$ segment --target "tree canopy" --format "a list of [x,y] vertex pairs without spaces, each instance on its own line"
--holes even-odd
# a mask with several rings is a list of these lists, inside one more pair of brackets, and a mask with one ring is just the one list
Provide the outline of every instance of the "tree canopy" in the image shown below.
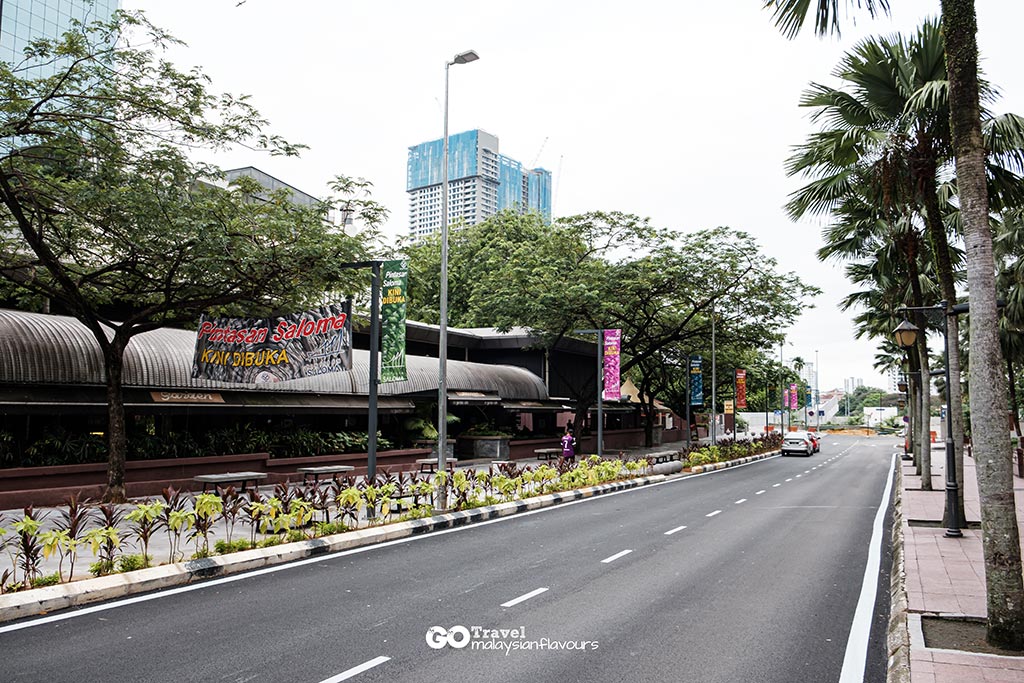
[[[192,160],[195,152],[243,145],[257,152],[293,155],[301,149],[263,131],[268,124],[244,98],[214,94],[201,71],[182,72],[160,56],[176,40],[135,13],[117,12],[110,23],[78,27],[57,40],[36,40],[27,49],[23,66],[0,62],[0,277],[2,298],[68,313],[88,327],[103,350],[108,387],[110,456],[107,499],[123,499],[123,468],[126,447],[120,376],[124,349],[134,335],[165,325],[192,323],[201,312],[261,315],[320,302],[326,291],[339,291],[353,276],[339,267],[343,262],[366,259],[374,227],[384,215],[381,206],[359,193],[367,183],[339,177],[332,186],[340,196],[307,206],[294,203],[286,191],[269,192],[245,177],[228,187],[219,168]],[[334,207],[356,211],[371,225],[359,239],[334,229],[326,218]],[[40,76],[27,65],[51,62],[53,75]]]

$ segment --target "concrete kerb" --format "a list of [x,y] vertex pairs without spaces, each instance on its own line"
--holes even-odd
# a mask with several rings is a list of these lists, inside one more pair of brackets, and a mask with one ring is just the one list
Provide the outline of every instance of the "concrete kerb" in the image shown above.
[[0,623],[36,616],[55,611],[162,589],[171,588],[210,578],[260,569],[266,567],[465,525],[573,501],[712,471],[764,459],[777,453],[773,452],[692,469],[690,473],[681,472],[673,475],[657,474],[565,492],[554,493],[488,506],[436,515],[429,518],[394,523],[314,539],[193,560],[0,595]]
[[911,683],[910,659],[911,644],[908,623],[908,613],[909,605],[905,581],[906,577],[902,506],[903,479],[902,472],[902,462],[898,461],[895,482],[892,529],[892,566],[890,576],[890,617],[887,632],[886,644],[887,648],[887,683]]

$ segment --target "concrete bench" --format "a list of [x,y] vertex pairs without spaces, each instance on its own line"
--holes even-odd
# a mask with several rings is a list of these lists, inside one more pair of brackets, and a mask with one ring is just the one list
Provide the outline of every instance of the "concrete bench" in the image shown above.
[[297,472],[303,475],[303,482],[308,483],[311,477],[315,485],[320,484],[320,477],[324,475],[332,475],[332,479],[336,479],[335,475],[353,471],[355,468],[349,465],[333,465],[329,466],[319,466],[303,467],[297,468]]
[[[419,468],[419,472],[424,473],[433,473],[437,471],[438,459],[436,458],[422,458],[415,461]],[[445,458],[446,468],[450,473],[454,471],[456,460],[449,458]]]
[[218,474],[209,474],[197,475],[193,477],[193,481],[203,484],[203,492],[206,492],[211,483],[215,486],[223,484],[239,483],[243,493],[247,488],[246,484],[251,482],[254,490],[256,489],[257,483],[267,478],[267,473],[261,472],[241,471],[243,472],[230,472]]
[[561,457],[563,452],[561,448],[539,448],[533,450],[538,459],[543,460],[548,460]]

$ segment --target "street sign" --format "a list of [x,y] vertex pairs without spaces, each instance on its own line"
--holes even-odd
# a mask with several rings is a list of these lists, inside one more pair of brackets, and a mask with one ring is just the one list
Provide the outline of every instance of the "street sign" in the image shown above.
[[818,415],[823,417],[825,415],[825,411],[823,410],[819,410],[818,413]]
[[778,409],[775,409],[774,411],[774,415],[778,416],[782,414],[782,411]]
[[733,414],[734,411],[733,406],[733,400],[724,400],[724,414]]

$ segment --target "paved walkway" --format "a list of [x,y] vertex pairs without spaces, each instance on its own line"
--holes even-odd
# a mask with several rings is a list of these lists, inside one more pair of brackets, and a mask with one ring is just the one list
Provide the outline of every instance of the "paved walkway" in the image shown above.
[[[946,538],[940,526],[945,502],[944,481],[944,445],[938,444],[932,449],[933,491],[920,491],[921,477],[916,474],[912,463],[903,463],[902,524],[905,556],[905,581],[908,603],[908,625],[910,632],[910,657],[911,683],[1024,682],[1024,658],[975,653],[927,647],[921,628],[921,616],[973,617],[983,619],[987,615],[983,553],[980,528],[963,529],[963,538]],[[966,514],[969,526],[977,527],[980,516],[977,482],[973,458],[965,457],[964,490]],[[1024,520],[1024,480],[1014,475],[1015,496],[1019,531]]]

